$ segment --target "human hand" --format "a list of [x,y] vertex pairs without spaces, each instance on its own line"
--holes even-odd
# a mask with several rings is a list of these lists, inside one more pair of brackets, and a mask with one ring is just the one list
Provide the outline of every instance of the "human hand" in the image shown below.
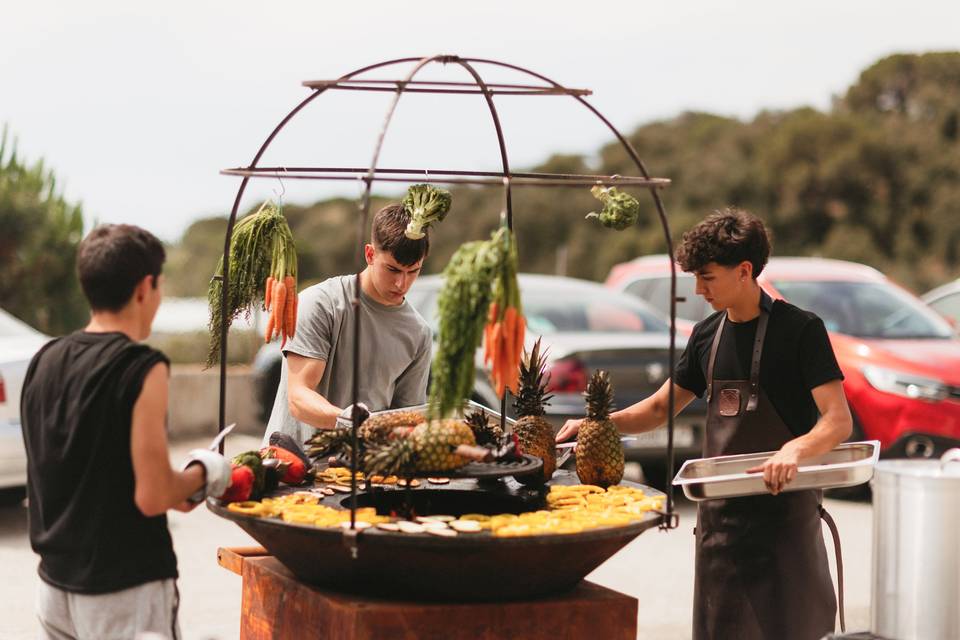
[[204,471],[204,486],[188,501],[195,502],[200,502],[207,496],[221,496],[231,484],[231,462],[218,453],[205,449],[195,449],[190,451],[187,458],[181,466],[181,470],[185,470],[190,466],[196,464],[201,465]]
[[556,442],[564,442],[576,436],[580,429],[583,419],[572,419],[565,422],[565,423],[556,435]]
[[353,424],[353,415],[355,405],[358,412],[359,423],[363,423],[370,415],[370,411],[364,403],[361,402],[354,405],[350,405],[342,410],[336,418],[336,428],[352,428]]
[[799,459],[793,448],[786,445],[762,464],[746,470],[746,473],[763,473],[764,482],[771,494],[776,495],[780,493],[784,487],[796,478]]

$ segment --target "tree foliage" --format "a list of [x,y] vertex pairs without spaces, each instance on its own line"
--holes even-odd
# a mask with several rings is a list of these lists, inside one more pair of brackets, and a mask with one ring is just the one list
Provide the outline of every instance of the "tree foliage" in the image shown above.
[[[889,56],[869,67],[827,113],[808,108],[761,113],[748,122],[705,113],[691,113],[641,126],[628,136],[653,175],[671,178],[673,184],[662,192],[674,241],[712,210],[733,204],[763,216],[773,233],[776,255],[818,255],[858,261],[873,265],[919,291],[960,275],[960,52]],[[520,266],[523,271],[554,272],[602,280],[613,264],[640,255],[664,251],[666,245],[651,197],[643,191],[630,190],[641,201],[641,218],[636,228],[617,233],[584,220],[584,215],[597,207],[587,187],[555,189],[516,188],[513,193],[514,222],[521,249]],[[285,207],[298,244],[302,281],[317,280],[356,269],[356,202],[338,199],[303,207]],[[427,272],[439,272],[462,242],[486,237],[497,224],[504,200],[500,189],[458,188],[449,218],[434,229]],[[223,219],[197,222],[179,246],[210,263],[209,273],[172,276],[169,281],[183,280],[185,294],[202,295],[222,247]],[[553,156],[533,170],[554,172],[638,175],[638,170],[618,142],[603,146],[595,163],[578,156]],[[193,246],[207,232],[213,236],[212,249]]]
[[47,334],[61,334],[82,326],[87,317],[87,310],[75,273],[76,248],[82,238],[83,228],[81,205],[68,203],[58,191],[54,173],[45,167],[41,159],[30,165],[18,157],[15,143],[10,142],[5,127],[0,138],[0,256],[0,307]]

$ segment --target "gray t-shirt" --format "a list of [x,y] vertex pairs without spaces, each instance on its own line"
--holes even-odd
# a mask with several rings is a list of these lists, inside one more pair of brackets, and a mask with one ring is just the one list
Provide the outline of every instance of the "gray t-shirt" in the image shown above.
[[[396,306],[381,305],[361,291],[359,398],[371,411],[425,404],[432,343],[430,327],[408,301]],[[283,350],[284,356],[290,353],[325,361],[326,367],[316,391],[333,404],[342,408],[352,404],[353,354],[356,343],[354,299],[357,281],[357,275],[336,276],[300,292],[296,333]],[[286,432],[302,443],[316,433],[316,429],[295,419],[289,412],[287,391],[288,369],[284,363],[273,409],[268,423],[264,440],[274,431]]]

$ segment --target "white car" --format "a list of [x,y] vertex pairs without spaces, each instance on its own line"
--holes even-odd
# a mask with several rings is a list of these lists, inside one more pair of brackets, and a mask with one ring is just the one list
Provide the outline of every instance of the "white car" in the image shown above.
[[0,489],[23,487],[26,483],[26,458],[21,430],[20,405],[21,388],[28,364],[33,356],[50,338],[0,309]]
[[943,316],[953,325],[954,329],[960,331],[960,279],[954,281],[939,287],[925,294],[921,297],[924,302]]

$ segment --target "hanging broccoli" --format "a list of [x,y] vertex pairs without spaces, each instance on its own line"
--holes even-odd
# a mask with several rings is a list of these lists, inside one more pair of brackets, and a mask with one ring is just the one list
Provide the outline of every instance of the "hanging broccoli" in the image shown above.
[[599,184],[591,188],[591,194],[603,203],[603,208],[600,213],[592,212],[586,215],[586,219],[598,218],[600,223],[605,227],[622,230],[636,224],[639,217],[640,205],[636,198],[627,193],[619,191],[616,187],[605,188]]
[[411,220],[405,231],[406,237],[416,240],[424,237],[426,228],[432,223],[442,221],[449,211],[452,201],[451,192],[426,184],[415,184],[410,187],[402,202],[405,209],[411,216]]

